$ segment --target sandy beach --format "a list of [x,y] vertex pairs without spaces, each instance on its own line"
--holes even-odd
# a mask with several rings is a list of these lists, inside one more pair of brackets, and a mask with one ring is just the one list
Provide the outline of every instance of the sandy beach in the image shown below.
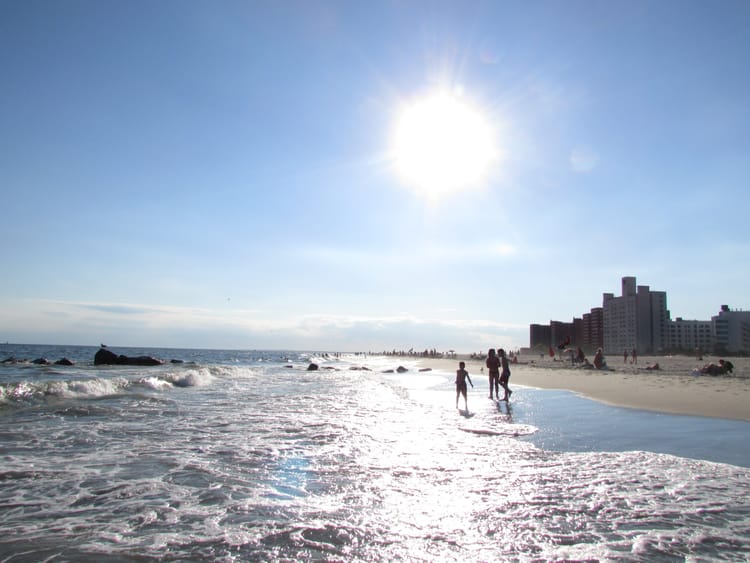
[[[735,366],[734,374],[719,376],[695,375],[694,371],[711,362],[718,363],[719,358],[706,356],[700,361],[694,357],[682,356],[638,357],[638,364],[624,363],[622,356],[607,356],[608,371],[574,368],[570,362],[556,361],[547,356],[519,357],[519,363],[511,365],[511,388],[515,385],[547,389],[564,389],[607,404],[660,412],[750,421],[750,358],[729,358]],[[458,361],[464,360],[475,385],[473,393],[486,392],[488,386],[486,369],[483,361],[462,356],[455,359],[419,359],[420,367],[452,372],[457,368]],[[651,371],[645,368],[658,362],[661,370]]]

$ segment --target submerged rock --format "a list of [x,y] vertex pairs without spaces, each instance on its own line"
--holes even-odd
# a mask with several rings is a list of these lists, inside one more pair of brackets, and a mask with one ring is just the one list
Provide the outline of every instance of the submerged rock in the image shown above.
[[319,369],[319,367],[318,365],[314,363],[310,363],[308,367],[307,366],[307,371],[314,371]]
[[55,365],[59,365],[72,366],[74,365],[74,362],[73,362],[67,358],[63,357],[55,362]]

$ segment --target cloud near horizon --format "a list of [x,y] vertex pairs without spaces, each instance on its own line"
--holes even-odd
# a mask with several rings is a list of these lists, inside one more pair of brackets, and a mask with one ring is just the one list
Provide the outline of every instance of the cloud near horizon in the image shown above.
[[0,314],[1,324],[14,328],[1,336],[1,340],[33,344],[97,344],[102,341],[117,346],[193,348],[286,349],[345,351],[374,351],[435,348],[442,351],[451,349],[461,352],[471,352],[499,346],[513,348],[526,345],[528,327],[483,320],[422,318],[406,313],[386,316],[311,315],[270,318],[266,312],[255,310],[222,311],[206,309],[107,303],[70,302],[46,300],[29,300],[24,303],[6,303]]

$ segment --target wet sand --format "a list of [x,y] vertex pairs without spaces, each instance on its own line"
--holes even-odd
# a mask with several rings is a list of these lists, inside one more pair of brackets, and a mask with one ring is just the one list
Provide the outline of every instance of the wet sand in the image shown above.
[[[702,361],[688,356],[654,357],[640,357],[637,364],[624,363],[622,356],[607,356],[609,371],[574,368],[569,361],[554,361],[547,356],[521,356],[518,364],[512,364],[510,386],[518,385],[547,389],[564,389],[607,404],[659,412],[750,421],[750,358],[729,358],[735,366],[733,375],[712,376],[695,374],[695,370],[710,362],[718,363],[718,357],[704,357]],[[419,367],[454,372],[461,358],[465,361],[476,390],[486,391],[488,387],[487,375],[483,360],[458,357],[454,359],[419,359]],[[644,368],[658,362],[660,371],[649,371]]]

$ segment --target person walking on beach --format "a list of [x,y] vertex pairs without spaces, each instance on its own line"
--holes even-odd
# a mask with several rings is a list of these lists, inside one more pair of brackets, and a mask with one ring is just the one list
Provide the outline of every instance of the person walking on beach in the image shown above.
[[456,377],[455,381],[456,387],[456,407],[458,410],[458,404],[460,395],[463,395],[465,403],[465,409],[468,414],[467,391],[467,387],[466,380],[470,383],[473,389],[473,383],[468,373],[465,368],[465,362],[461,361],[459,364],[459,368],[456,373]]
[[500,348],[498,352],[502,370],[499,379],[499,383],[505,391],[503,401],[508,401],[508,400],[512,394],[512,390],[509,389],[508,383],[510,375],[509,363],[505,353],[504,349]]
[[493,394],[499,398],[500,359],[497,357],[495,349],[491,348],[488,352],[488,356],[486,360],[486,366],[489,372],[489,398],[493,399]]

